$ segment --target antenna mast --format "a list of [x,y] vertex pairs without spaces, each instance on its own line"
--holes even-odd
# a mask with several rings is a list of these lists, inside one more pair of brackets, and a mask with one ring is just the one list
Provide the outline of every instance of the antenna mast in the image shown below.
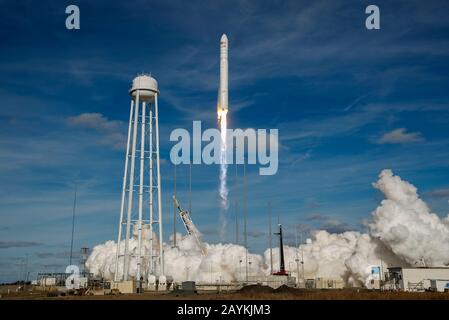
[[71,241],[70,258],[69,265],[72,265],[73,251],[74,232],[75,218],[76,207],[77,195],[77,184],[75,184],[75,189],[73,206],[72,219],[72,226],[71,237]]
[[247,231],[247,195],[246,176],[246,166],[244,161],[244,168],[243,166],[244,172],[244,238],[246,262],[245,264],[246,276],[246,280],[248,283],[248,250]]
[[[175,202],[173,205],[173,247],[175,247],[177,246],[176,241],[176,214],[177,208]],[[176,186],[176,164],[174,164],[174,197],[176,197],[176,191],[177,193]]]
[[268,205],[269,217],[269,237],[270,255],[270,274],[273,274],[273,263],[272,246],[272,219],[271,204],[269,201]]

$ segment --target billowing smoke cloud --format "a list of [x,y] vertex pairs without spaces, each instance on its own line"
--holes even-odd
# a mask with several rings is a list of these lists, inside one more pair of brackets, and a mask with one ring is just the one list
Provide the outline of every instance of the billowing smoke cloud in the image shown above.
[[421,263],[428,266],[440,266],[449,264],[449,216],[444,219],[439,218],[436,214],[430,212],[429,208],[423,200],[419,198],[416,187],[406,181],[401,180],[400,176],[394,176],[391,170],[383,170],[380,175],[378,181],[372,185],[384,194],[386,199],[382,201],[380,206],[373,213],[373,222],[369,225],[371,235],[377,237],[397,255],[401,257],[411,264]]
[[[107,241],[103,244],[95,246],[91,254],[86,262],[86,266],[89,270],[92,273],[110,280],[114,279],[117,247],[117,242],[110,240],[112,241]],[[129,241],[128,249],[131,254],[129,266],[129,275],[135,275],[137,271],[137,260],[135,257],[138,249],[137,226],[136,224],[133,230],[133,237]],[[150,256],[150,234],[149,225],[144,225],[142,232],[142,254],[146,256]],[[119,254],[120,253],[118,268],[118,273],[121,277],[123,274],[123,266],[125,242],[123,239],[120,244]],[[146,274],[149,267],[149,259],[144,256],[142,263],[142,273]],[[153,239],[153,252],[157,252],[159,248],[158,236],[157,238],[154,234]]]
[[[372,212],[372,220],[368,224],[369,234],[352,231],[334,234],[322,230],[314,232],[314,239],[298,248],[285,246],[285,266],[295,276],[302,276],[302,268],[298,261],[304,260],[304,278],[324,277],[329,278],[340,278],[350,285],[369,285],[371,277],[371,266],[383,266],[384,270],[389,266],[405,266],[421,264],[428,266],[449,266],[449,217],[442,219],[430,211],[427,205],[419,198],[416,187],[394,175],[391,170],[383,170],[374,186],[384,194],[385,198],[377,209]],[[244,279],[246,273],[245,266],[245,248],[234,244],[205,244],[208,254],[203,256],[192,236],[179,237],[179,248],[173,248],[168,245],[164,246],[166,269],[166,274],[173,276],[175,281],[192,280],[203,282],[228,281]],[[91,272],[112,280],[115,263],[116,244],[111,240],[104,244],[96,246],[87,262],[87,266]],[[249,275],[261,275],[270,273],[270,254],[268,248],[263,255],[249,254]],[[274,266],[278,266],[279,254],[278,248],[273,248],[273,256]],[[136,261],[131,259],[130,276],[136,273]],[[136,250],[137,242],[133,238],[130,242],[131,251]],[[149,250],[149,245],[145,240],[144,251]],[[119,273],[123,272],[121,267]]]
[[[195,241],[192,237],[188,236],[182,238],[178,248],[167,248],[165,253],[166,269],[166,273],[172,275],[175,281],[192,280],[203,282],[210,282],[223,281],[227,282],[240,280],[244,279],[245,273],[245,248],[234,244],[206,244],[207,255],[202,255]],[[251,262],[252,274],[263,274],[264,266],[264,262],[261,255],[254,254],[249,254],[248,258]]]

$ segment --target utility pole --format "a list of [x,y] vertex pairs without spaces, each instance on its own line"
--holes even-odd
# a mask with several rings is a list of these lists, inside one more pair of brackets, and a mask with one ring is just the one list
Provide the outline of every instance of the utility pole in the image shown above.
[[[176,205],[177,204],[173,203],[173,247],[176,247],[176,218],[177,210]],[[177,193],[176,186],[176,164],[174,164],[174,195],[176,199],[176,191]]]
[[239,256],[239,268],[240,280],[241,282],[243,278],[242,275],[242,263],[243,261],[241,256]]
[[75,189],[73,206],[72,219],[72,226],[71,239],[70,258],[69,265],[72,265],[73,251],[74,234],[75,218],[76,207],[77,193],[77,184],[75,184]]
[[189,211],[190,217],[192,214],[192,162],[190,162],[189,167]]
[[238,202],[236,199],[235,204],[235,241],[237,245],[239,242],[239,231],[238,214]]
[[248,250],[247,231],[247,192],[246,173],[246,167],[245,160],[243,165],[244,185],[244,238],[246,261],[245,265],[246,275],[246,282],[248,282]]
[[25,278],[24,287],[23,287],[25,291],[26,288],[29,276],[28,267],[28,254],[26,254],[25,267]]
[[25,262],[23,256],[18,263],[17,274],[17,279],[18,283],[22,282],[23,279],[24,265]]
[[269,201],[268,205],[269,217],[269,238],[270,256],[270,274],[273,274],[273,264],[272,245],[272,215],[271,208],[271,204]]
[[299,259],[298,252],[299,248],[298,243],[298,228],[296,225],[295,229],[295,233],[296,253],[296,257],[295,262],[296,260],[297,274],[297,285],[299,288]]
[[212,278],[212,263],[210,263],[210,281],[211,285],[213,281]]
[[304,282],[305,285],[304,265],[304,256],[302,242],[302,231],[300,235],[301,249],[301,257],[302,273],[302,278]]

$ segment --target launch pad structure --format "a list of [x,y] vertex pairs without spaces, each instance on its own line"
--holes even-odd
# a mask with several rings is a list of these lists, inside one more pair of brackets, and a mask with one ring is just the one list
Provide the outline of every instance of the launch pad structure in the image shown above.
[[[268,274],[248,275],[248,254],[247,231],[246,167],[244,162],[244,238],[246,276],[225,282],[221,280],[202,282],[196,283],[192,281],[174,283],[173,278],[165,274],[164,264],[162,196],[160,168],[158,99],[160,94],[157,81],[151,75],[143,74],[133,79],[130,91],[131,100],[121,198],[115,265],[114,281],[110,283],[105,278],[96,278],[83,268],[80,273],[82,280],[80,287],[86,288],[94,283],[110,284],[110,288],[125,293],[143,292],[143,288],[149,291],[168,291],[183,283],[207,291],[234,291],[248,285],[263,285],[275,288],[285,285],[291,287],[311,289],[342,289],[345,285],[342,278],[305,278],[304,267],[304,254],[301,249],[301,260],[296,249],[296,279],[285,266],[282,224],[278,224],[278,232],[272,233],[271,226],[271,208],[269,203],[270,270]],[[372,289],[422,292],[427,291],[449,291],[449,268],[405,267],[389,267],[386,275],[381,271],[378,279],[372,279]],[[226,147],[226,138],[223,134],[227,129],[228,97],[228,38],[224,33],[220,40],[220,72],[217,102],[217,115],[222,131],[222,144]],[[177,209],[188,235],[193,236],[203,255],[207,255],[206,248],[201,241],[200,234],[191,218],[191,202],[188,211],[182,208],[176,198],[176,166],[175,168],[174,220]],[[69,273],[39,273],[35,284],[44,288],[65,287]],[[279,269],[274,272],[271,238],[273,234],[279,236]],[[76,189],[75,191],[72,225],[72,235],[70,261],[72,260],[74,225],[76,202]],[[82,248],[82,267],[87,260],[88,248]],[[236,243],[238,243],[238,221],[236,217]],[[173,233],[176,248],[176,228]],[[226,190],[226,170],[224,186]],[[302,271],[300,280],[300,263]],[[149,230],[149,236],[144,234]],[[298,247],[296,233],[296,248]]]
[[[150,75],[143,74],[137,76],[132,82],[132,86],[129,92],[131,99],[125,160],[122,188],[115,266],[114,280],[111,287],[133,293],[135,289],[144,287],[148,289],[164,288],[173,280],[165,275],[164,268],[163,235],[159,146],[158,107],[159,90],[157,81]],[[226,118],[228,110],[228,38],[224,33],[220,40],[220,68],[219,87],[217,100],[217,114],[221,129],[226,128]],[[279,224],[280,248],[281,259],[279,271],[264,277],[256,277],[248,275],[248,259],[247,244],[245,240],[246,256],[246,274],[245,281],[237,281],[233,286],[273,282],[285,284],[292,277],[285,271],[282,238],[282,226]],[[207,254],[206,249],[201,242],[199,233],[190,217],[190,212],[182,209],[174,195],[173,200],[188,234],[194,237],[203,255]],[[144,242],[144,232],[149,228],[149,251]],[[131,242],[137,240],[137,247]],[[224,285],[223,283],[213,284],[209,285]],[[131,268],[131,263],[137,267]],[[225,140],[222,145],[227,146]]]
[[193,236],[195,239],[197,244],[201,251],[204,257],[207,253],[206,249],[201,241],[200,237],[200,233],[199,233],[190,216],[190,214],[187,210],[183,210],[174,194],[173,199],[175,206],[178,210],[179,211],[179,215],[183,223],[186,230],[187,234]]

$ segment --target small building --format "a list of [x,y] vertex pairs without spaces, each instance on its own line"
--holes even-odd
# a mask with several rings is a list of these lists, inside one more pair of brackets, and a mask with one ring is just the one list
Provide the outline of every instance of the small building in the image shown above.
[[315,279],[315,288],[318,289],[341,289],[344,287],[344,283],[343,279],[339,278],[324,278],[320,277]]
[[269,275],[265,276],[248,276],[248,279],[247,284],[249,285],[253,285],[257,284],[260,285],[264,285],[272,287],[274,289],[276,289],[284,285],[291,287],[295,287],[296,285],[296,278],[289,275]]
[[390,267],[386,276],[384,289],[407,291],[418,291],[437,290],[437,288],[444,288],[445,282],[449,282],[449,267]]
[[313,278],[301,280],[300,281],[298,285],[299,288],[314,289],[343,289],[345,284],[344,283],[343,279],[338,277],[332,278],[316,277],[318,278]]
[[136,282],[133,280],[128,280],[126,281],[117,281],[119,282],[112,281],[111,284],[111,289],[113,290],[117,290],[122,294],[132,294],[137,292]]

